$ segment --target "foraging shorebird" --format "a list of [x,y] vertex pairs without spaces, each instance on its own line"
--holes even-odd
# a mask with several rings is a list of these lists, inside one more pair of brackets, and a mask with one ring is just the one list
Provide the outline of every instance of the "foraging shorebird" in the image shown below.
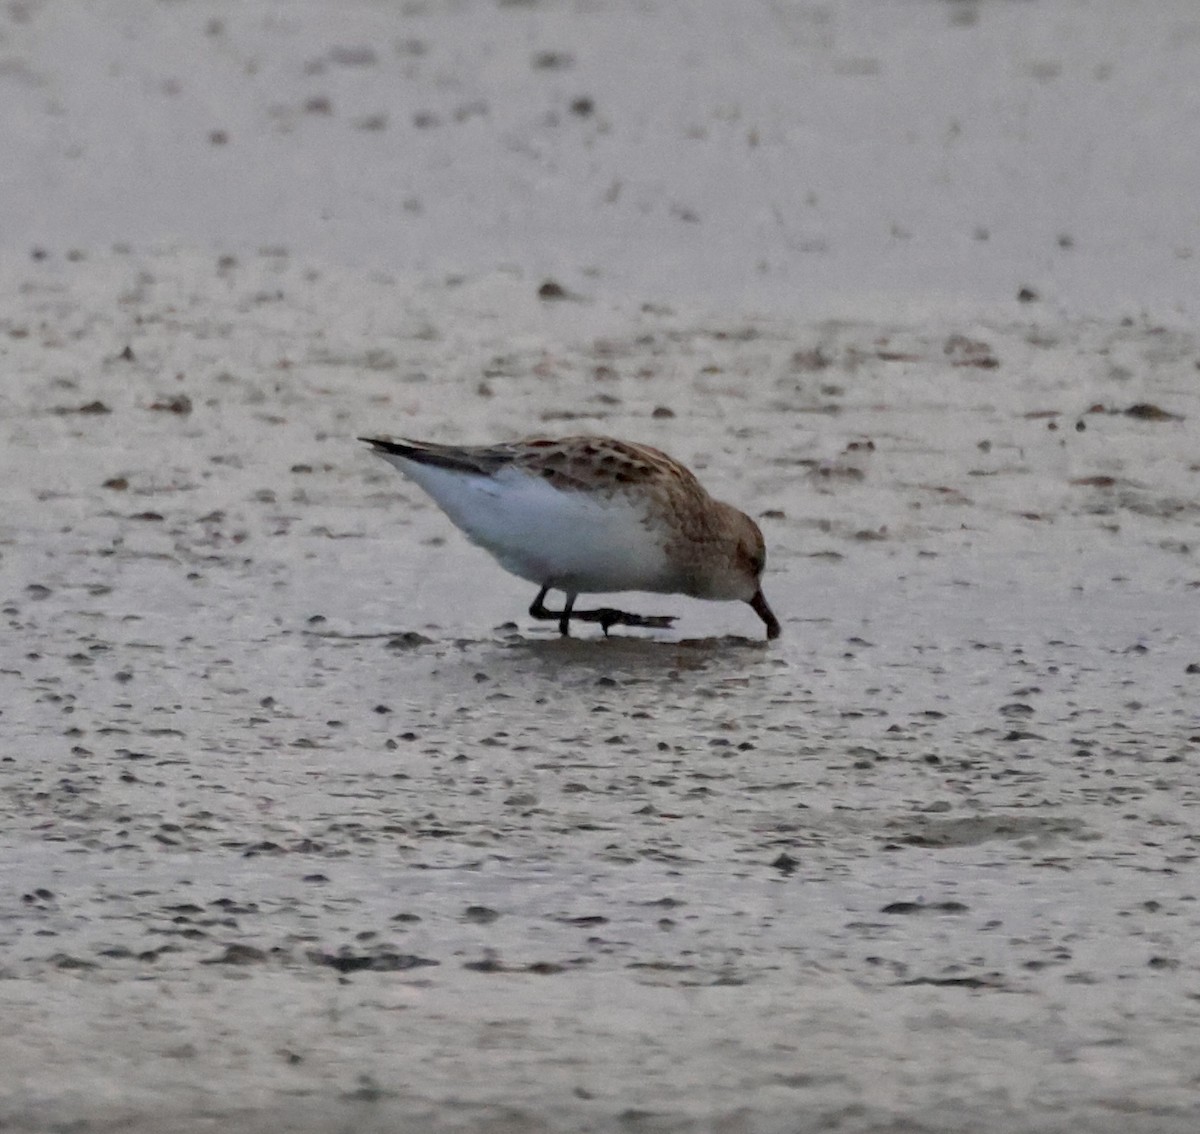
[[[656,448],[605,437],[573,436],[559,439],[533,438],[509,444],[463,446],[363,437],[376,453],[424,489],[469,539],[489,552],[506,570],[541,587],[529,611],[533,618],[557,620],[561,634],[569,635],[571,619],[599,623],[606,634],[612,625],[667,628],[675,616],[643,616],[609,608],[574,610],[579,594],[630,591],[677,593],[710,600],[740,600],[749,604],[765,624],[767,639],[778,638],[782,629],[760,589],[766,549],[760,529],[748,515],[710,496],[690,470]],[[566,595],[561,611],[545,608],[545,597],[552,588]]]

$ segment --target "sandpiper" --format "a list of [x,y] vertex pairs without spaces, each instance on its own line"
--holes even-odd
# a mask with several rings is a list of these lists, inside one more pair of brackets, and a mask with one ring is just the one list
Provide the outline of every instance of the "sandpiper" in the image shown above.
[[[629,591],[678,593],[702,599],[746,601],[764,622],[768,639],[778,638],[782,629],[764,596],[759,582],[765,566],[765,543],[757,524],[741,511],[710,496],[690,470],[656,448],[606,437],[580,435],[554,439],[536,437],[509,444],[461,446],[363,436],[374,452],[422,487],[471,541],[488,551],[506,570],[541,587],[529,611],[532,618],[557,620],[562,635],[569,635],[571,619],[600,623],[606,636],[611,625],[669,628],[675,616],[643,616],[609,608],[574,610],[578,594]],[[549,610],[543,603],[551,588],[566,594],[562,610]]]

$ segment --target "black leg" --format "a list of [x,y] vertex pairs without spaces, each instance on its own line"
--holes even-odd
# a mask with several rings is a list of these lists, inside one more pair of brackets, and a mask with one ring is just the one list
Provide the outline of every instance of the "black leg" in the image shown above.
[[531,617],[544,620],[557,620],[559,624],[559,631],[562,636],[570,636],[570,621],[577,594],[565,592],[565,599],[564,608],[560,611],[553,611],[545,606],[544,599],[550,588],[548,585],[542,587],[529,610]]
[[564,607],[561,611],[550,610],[543,602],[550,588],[547,584],[542,587],[528,611],[532,618],[544,620],[558,620],[560,633],[564,636],[569,636],[569,624],[572,619],[583,621],[599,623],[606,637],[612,625],[649,628],[671,628],[677,616],[644,616],[610,608],[579,611],[573,610],[577,595],[567,592]]
[[554,612],[547,609],[544,604],[544,600],[550,588],[548,585],[542,587],[529,609],[529,614],[532,618],[539,619],[556,619],[560,617],[559,612]]
[[570,635],[570,621],[577,594],[567,592],[565,596],[564,608],[563,608],[559,622],[559,630],[561,635],[565,637]]

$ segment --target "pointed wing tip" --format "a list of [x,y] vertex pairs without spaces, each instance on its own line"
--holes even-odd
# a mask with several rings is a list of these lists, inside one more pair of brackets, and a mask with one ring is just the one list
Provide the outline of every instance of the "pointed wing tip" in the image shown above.
[[407,453],[408,447],[385,438],[364,436],[358,436],[358,440],[371,446],[374,453]]

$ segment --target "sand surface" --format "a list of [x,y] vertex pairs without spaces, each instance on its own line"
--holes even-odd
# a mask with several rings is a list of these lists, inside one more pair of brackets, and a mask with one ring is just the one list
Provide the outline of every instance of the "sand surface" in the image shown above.
[[[10,4],[2,30],[0,329],[0,1127],[7,1131],[856,1132],[1192,1132],[1200,1099],[1200,913],[1196,870],[1200,696],[1200,381],[1195,282],[1195,95],[1200,23],[1192,5],[946,3],[345,5],[73,4]],[[364,431],[472,442],[537,432],[606,431],[664,447],[762,523],[771,555],[764,587],[785,629],[769,647],[748,607],[629,595],[631,610],[680,615],[676,632],[558,635],[524,616],[533,593],[465,541],[426,498],[352,439]]]

